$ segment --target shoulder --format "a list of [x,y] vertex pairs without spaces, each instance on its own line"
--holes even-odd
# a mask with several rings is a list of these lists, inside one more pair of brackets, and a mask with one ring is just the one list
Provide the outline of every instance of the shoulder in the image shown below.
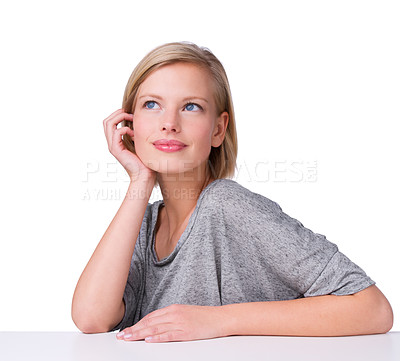
[[217,208],[223,209],[225,213],[240,215],[247,217],[252,214],[262,212],[264,215],[269,214],[271,215],[280,213],[282,210],[279,204],[265,196],[252,191],[244,186],[233,180],[224,178],[225,179],[218,179],[212,183],[215,183],[208,193],[206,198],[208,203]]

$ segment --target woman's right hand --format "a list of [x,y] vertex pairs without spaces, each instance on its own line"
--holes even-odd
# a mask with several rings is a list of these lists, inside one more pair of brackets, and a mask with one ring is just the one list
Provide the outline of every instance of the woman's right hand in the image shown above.
[[127,172],[132,182],[140,178],[149,181],[154,181],[156,177],[156,172],[145,166],[139,157],[126,148],[121,137],[126,134],[133,139],[134,137],[134,130],[133,130],[127,126],[119,128],[117,128],[117,125],[124,120],[131,121],[133,120],[133,115],[125,112],[122,108],[113,113],[103,121],[104,130],[108,145],[109,150],[114,157],[118,160]]

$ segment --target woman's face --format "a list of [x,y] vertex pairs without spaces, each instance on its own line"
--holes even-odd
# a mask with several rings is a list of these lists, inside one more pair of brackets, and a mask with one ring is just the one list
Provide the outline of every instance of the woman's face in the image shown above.
[[[210,75],[205,69],[193,64],[181,62],[164,66],[151,73],[141,85],[137,95],[133,119],[135,149],[138,156],[145,165],[157,172],[171,175],[175,175],[187,172],[191,175],[194,170],[205,170],[212,145],[216,148],[222,144],[229,118],[227,111],[218,116],[213,94],[214,84]],[[178,151],[167,152],[157,148],[153,143],[162,139],[177,140],[187,145]]]

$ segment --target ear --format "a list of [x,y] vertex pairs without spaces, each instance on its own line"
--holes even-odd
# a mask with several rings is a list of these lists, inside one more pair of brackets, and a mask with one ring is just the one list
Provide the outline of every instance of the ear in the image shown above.
[[212,136],[212,141],[211,143],[212,147],[219,147],[222,143],[225,137],[226,130],[229,122],[229,113],[225,111],[220,114],[220,115],[216,120],[216,121]]

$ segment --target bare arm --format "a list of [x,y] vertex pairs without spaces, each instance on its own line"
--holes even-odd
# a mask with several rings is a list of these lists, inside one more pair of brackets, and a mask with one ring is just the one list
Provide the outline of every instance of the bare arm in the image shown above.
[[355,294],[343,296],[330,295],[310,297],[294,300],[246,303],[221,306],[221,310],[224,315],[226,327],[224,331],[225,335],[272,335],[295,336],[340,336],[385,333],[391,329],[393,324],[393,313],[390,305],[386,298],[377,287],[373,285]]
[[79,329],[86,333],[106,332],[113,328],[122,320],[125,310],[125,306],[123,302],[123,296],[129,271],[131,260],[146,208],[155,183],[156,173],[143,164],[141,160],[133,153],[127,149],[122,139],[123,135],[134,138],[134,130],[127,126],[117,129],[117,125],[124,121],[133,121],[133,115],[126,113],[123,109],[119,109],[103,121],[104,130],[108,145],[110,151],[126,170],[131,180],[127,193],[121,206],[99,243],[83,272],[77,284],[72,301],[72,319]]
[[122,320],[125,310],[125,306],[122,300],[130,266],[131,260],[144,215],[154,184],[140,180],[130,184],[127,194],[120,208],[100,241],[77,283],[72,303],[72,318],[74,322],[81,331],[86,333],[107,332]]
[[126,328],[117,334],[117,338],[129,341],[144,339],[148,342],[184,341],[238,335],[310,336],[341,336],[375,334],[386,333],[393,327],[393,314],[390,304],[378,288],[374,285],[354,294],[342,296],[331,295],[317,296],[291,300],[239,303],[220,306],[205,306],[174,304],[152,312],[148,314],[133,326]]

